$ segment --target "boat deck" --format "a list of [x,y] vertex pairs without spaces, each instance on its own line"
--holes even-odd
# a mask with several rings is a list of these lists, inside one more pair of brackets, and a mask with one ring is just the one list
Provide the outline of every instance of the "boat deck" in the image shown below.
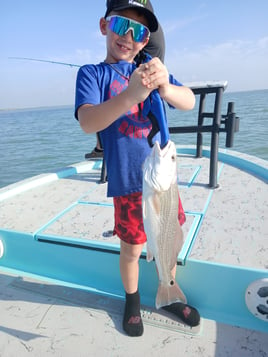
[[106,198],[106,184],[99,184],[101,161],[97,160],[80,163],[54,173],[41,175],[0,190],[0,297],[1,301],[0,356],[26,355],[89,356],[105,355],[114,356],[164,355],[176,356],[183,353],[192,356],[268,356],[268,315],[267,311],[268,281],[268,253],[267,202],[268,162],[232,151],[219,151],[218,174],[219,188],[213,189],[208,188],[209,151],[205,149],[202,158],[194,158],[194,148],[178,148],[179,189],[188,220],[183,227],[185,239],[183,248],[178,257],[177,278],[190,303],[198,308],[202,316],[201,327],[191,329],[160,311],[153,309],[157,280],[154,263],[146,263],[146,247],[140,263],[140,289],[143,307],[144,335],[138,339],[125,336],[121,327],[123,290],[118,268],[119,254],[119,242],[117,237],[110,234],[113,228],[113,208],[111,199]]

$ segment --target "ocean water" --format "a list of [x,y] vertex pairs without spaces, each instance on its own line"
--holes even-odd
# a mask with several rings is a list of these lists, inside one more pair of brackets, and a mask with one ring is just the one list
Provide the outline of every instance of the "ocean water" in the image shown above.
[[[38,174],[52,172],[68,165],[83,161],[85,153],[89,152],[95,147],[95,134],[85,134],[81,129],[78,123],[74,118],[72,106],[39,108],[18,110],[0,110],[0,188],[7,185]],[[268,160],[268,90],[253,91],[230,93],[226,92],[223,97],[222,114],[226,114],[228,101],[234,102],[236,115],[240,117],[240,130],[235,134],[233,150],[242,152]],[[169,126],[197,125],[198,100],[196,108],[189,112],[183,112],[176,110],[167,110]],[[196,134],[182,134],[170,135],[177,145],[196,145]],[[213,96],[208,97],[206,111],[211,111],[213,107]],[[225,148],[225,133],[220,133],[220,147]],[[210,134],[204,134],[204,145],[210,145]],[[209,120],[205,124],[210,124]]]

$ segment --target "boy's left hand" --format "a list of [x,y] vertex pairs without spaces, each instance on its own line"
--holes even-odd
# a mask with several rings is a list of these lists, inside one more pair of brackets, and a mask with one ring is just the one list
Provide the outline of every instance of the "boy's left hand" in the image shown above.
[[159,92],[161,96],[161,91],[165,91],[165,87],[169,85],[169,75],[166,67],[161,61],[159,58],[156,57],[154,58],[148,62],[140,65],[139,68],[141,72],[142,79],[142,83],[150,90],[159,89]]

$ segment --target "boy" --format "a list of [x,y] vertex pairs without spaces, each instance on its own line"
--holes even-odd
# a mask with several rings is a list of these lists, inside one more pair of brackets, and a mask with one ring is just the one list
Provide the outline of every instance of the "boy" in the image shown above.
[[[87,65],[80,68],[77,79],[75,114],[83,130],[87,133],[100,132],[107,167],[108,183],[108,196],[113,197],[115,213],[115,225],[114,232],[120,239],[120,272],[126,295],[126,300],[123,321],[123,328],[129,336],[139,336],[143,334],[143,325],[140,312],[140,298],[138,290],[139,260],[143,245],[147,241],[143,226],[141,201],[142,195],[142,164],[151,151],[147,141],[147,137],[151,129],[151,124],[148,118],[142,116],[140,108],[145,100],[154,89],[158,90],[161,97],[171,105],[179,109],[186,110],[192,109],[195,103],[195,98],[191,90],[181,85],[169,75],[167,69],[158,58],[154,58],[150,61],[137,67],[134,58],[145,47],[149,40],[150,32],[156,31],[158,27],[158,22],[148,1],[121,0],[112,0],[107,3],[107,10],[105,16],[100,19],[100,31],[106,38],[107,53],[104,61],[98,65]],[[200,317],[198,311],[194,308],[182,303],[175,303],[163,308],[174,313],[189,325],[194,326],[199,324]],[[173,270],[174,278],[176,266]]]
[[[150,35],[149,41],[145,47],[144,49],[146,53],[147,53],[152,57],[157,57],[162,61],[160,62],[164,63],[165,51],[165,43],[164,34],[162,28],[158,22],[158,28],[156,32],[152,32]],[[85,159],[99,158],[103,157],[103,149],[100,142],[99,133],[97,133],[96,136],[96,145],[94,149],[90,152],[85,154]]]

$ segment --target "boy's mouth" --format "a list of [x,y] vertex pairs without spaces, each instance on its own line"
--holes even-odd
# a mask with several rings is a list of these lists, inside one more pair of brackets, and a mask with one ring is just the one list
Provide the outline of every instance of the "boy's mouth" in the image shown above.
[[129,48],[123,44],[117,43],[118,46],[122,51],[127,52],[125,51],[130,51],[130,48]]

